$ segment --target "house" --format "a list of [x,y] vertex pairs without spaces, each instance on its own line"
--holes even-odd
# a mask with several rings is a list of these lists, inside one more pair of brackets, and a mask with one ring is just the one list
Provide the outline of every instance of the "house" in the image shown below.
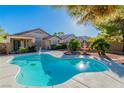
[[17,33],[13,35],[8,35],[6,38],[6,42],[4,42],[0,45],[2,46],[1,49],[2,49],[4,48],[7,52],[8,53],[14,52],[19,50],[20,47],[27,48],[31,46],[35,45],[37,50],[41,49],[40,48],[40,47],[44,49],[50,49],[51,44],[58,44],[60,40],[60,38],[55,36],[52,36],[46,32],[39,28],[35,29],[32,30],[26,31],[19,33]]
[[68,43],[71,39],[75,39],[80,41],[83,46],[83,44],[85,41],[86,43],[89,37],[85,36],[76,36],[73,34],[67,34],[65,35],[60,36],[61,40],[59,41],[62,43]]
[[86,36],[77,36],[77,40],[79,40],[81,42],[87,41],[90,37]]
[[56,45],[60,43],[64,43],[66,44],[72,39],[76,39],[80,41],[81,42],[85,40],[81,37],[77,37],[73,34],[69,34],[63,35],[59,37],[57,36],[53,36],[43,30],[39,28],[35,29],[34,29],[18,33],[11,35],[6,36],[6,40],[4,42],[0,42],[0,52],[5,52],[9,53],[18,52],[18,51],[20,47],[24,48],[28,48],[35,45],[36,47],[37,52],[40,48],[45,49],[51,49],[51,45]]
[[79,36],[80,37],[75,38],[81,42],[81,43],[85,41],[85,39],[83,37]]
[[30,37],[34,38],[35,40],[34,45],[36,46],[37,50],[41,47],[43,46],[43,38],[50,36],[51,36],[51,35],[39,28],[31,30],[27,31],[26,31],[19,33],[14,34],[17,36]]
[[67,35],[58,36],[61,38],[60,42],[63,43],[67,43],[72,39],[77,39],[77,37],[73,34],[65,34]]

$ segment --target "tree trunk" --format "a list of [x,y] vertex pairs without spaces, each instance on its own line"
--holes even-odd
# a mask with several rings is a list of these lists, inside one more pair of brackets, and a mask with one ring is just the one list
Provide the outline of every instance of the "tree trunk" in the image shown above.
[[101,55],[105,56],[105,51],[101,51]]
[[100,57],[101,55],[101,53],[98,49],[97,52]]
[[124,52],[124,29],[122,32],[122,52]]

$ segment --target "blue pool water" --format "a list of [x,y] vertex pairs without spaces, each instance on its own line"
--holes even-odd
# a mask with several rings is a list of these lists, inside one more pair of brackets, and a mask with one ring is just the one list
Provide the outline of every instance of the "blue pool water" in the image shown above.
[[20,67],[20,70],[16,77],[16,79],[17,83],[18,83],[25,86],[51,86],[63,83],[68,80],[72,78],[74,76],[80,73],[96,72],[105,71],[109,69],[103,64],[94,59],[84,58],[65,59],[62,59],[56,58],[48,54],[43,54],[39,55],[37,54],[33,54],[31,55],[19,56],[14,58],[14,59],[9,63],[17,65]]

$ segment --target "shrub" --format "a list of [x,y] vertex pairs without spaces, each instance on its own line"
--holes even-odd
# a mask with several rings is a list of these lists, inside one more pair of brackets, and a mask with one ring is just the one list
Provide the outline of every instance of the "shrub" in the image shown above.
[[96,38],[90,46],[91,49],[93,49],[97,50],[98,54],[101,55],[105,55],[105,51],[110,48],[110,46],[108,42],[101,38]]
[[60,46],[61,44],[61,49],[66,49],[67,48],[67,44],[61,43]]
[[51,44],[51,49],[54,50],[56,50],[58,48],[57,45],[53,44],[52,46]]
[[28,52],[28,49],[20,47],[19,49],[19,53],[24,53]]
[[52,45],[51,46],[52,51],[53,50],[62,49],[66,49],[67,47],[67,45],[65,44],[56,44],[58,45],[54,44]]
[[69,50],[74,51],[79,50],[77,49],[81,48],[81,44],[80,41],[79,41],[75,39],[71,39],[68,44],[67,46]]
[[59,44],[55,46],[57,46],[57,49],[61,49],[63,47]]
[[53,44],[52,46],[51,44],[51,49],[54,50],[60,49],[62,47],[59,45]]

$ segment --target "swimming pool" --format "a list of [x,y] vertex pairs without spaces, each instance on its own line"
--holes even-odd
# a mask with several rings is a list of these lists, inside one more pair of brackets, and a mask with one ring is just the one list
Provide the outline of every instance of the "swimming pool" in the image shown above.
[[14,64],[19,66],[20,68],[20,70],[16,77],[16,82],[24,86],[51,86],[63,83],[68,80],[72,78],[74,76],[80,73],[99,72],[108,70],[108,67],[100,62],[94,59],[86,58],[80,58],[66,59],[62,59],[54,57],[48,54],[31,54],[33,55],[18,56],[14,58],[11,60],[10,64]]

